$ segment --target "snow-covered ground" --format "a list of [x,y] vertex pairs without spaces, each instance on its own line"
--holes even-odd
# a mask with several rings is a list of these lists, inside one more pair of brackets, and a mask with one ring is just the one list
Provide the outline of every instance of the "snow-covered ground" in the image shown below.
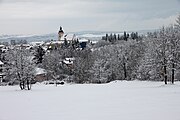
[[88,38],[92,38],[96,37],[99,38],[103,38],[101,37],[107,35],[105,33],[101,34],[103,33],[99,34],[83,34],[78,36],[81,37],[85,38],[83,37]]
[[56,87],[52,85],[34,85],[31,91],[23,91],[19,90],[18,86],[9,87],[7,86],[0,87],[0,120],[180,120],[180,82],[176,82],[175,85],[166,85],[162,82],[147,82],[133,81],[129,82],[125,81],[120,82],[114,82],[107,84],[96,85],[94,84],[87,84],[79,85],[75,84],[71,85],[65,84],[64,86],[60,86]]

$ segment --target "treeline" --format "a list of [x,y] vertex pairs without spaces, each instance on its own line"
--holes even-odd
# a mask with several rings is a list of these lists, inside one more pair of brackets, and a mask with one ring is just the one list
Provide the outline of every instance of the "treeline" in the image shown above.
[[[91,67],[85,70],[82,69],[82,71],[88,71],[82,74],[87,78],[83,81],[87,81],[93,83],[104,83],[115,80],[132,80],[136,79],[143,80],[164,81],[166,85],[169,80],[173,84],[175,80],[179,80],[180,78],[180,20],[180,16],[179,16],[175,25],[172,25],[167,27],[163,27],[159,30],[152,33],[148,33],[147,36],[142,36],[144,37],[136,41],[128,37],[128,40],[124,39],[119,41],[113,42],[113,44],[111,40],[117,40],[116,36],[111,34],[109,38],[106,34],[106,41],[99,41],[96,46],[94,50],[88,54],[85,54],[86,56],[91,55],[87,61],[93,61]],[[87,62],[88,66],[91,65]],[[126,36],[124,33],[124,37]]]
[[[47,75],[52,77],[50,79],[57,80],[65,80],[66,82],[83,83],[106,83],[115,80],[134,80],[136,79],[141,80],[164,81],[166,85],[169,80],[172,84],[176,80],[180,80],[180,16],[179,16],[175,25],[172,25],[168,27],[163,27],[159,30],[152,33],[148,33],[147,36],[143,36],[139,37],[137,33],[130,35],[126,33],[122,36],[118,35],[118,36],[111,34],[106,36],[96,44],[93,46],[86,45],[88,46],[82,50],[78,49],[74,49],[73,47],[53,49],[45,52],[41,47],[37,47],[36,49],[32,50],[23,49],[22,47],[10,49],[10,50],[3,54],[3,61],[6,66],[7,81],[12,81],[19,80],[22,85],[21,86],[22,90],[26,84],[30,87],[28,81],[32,80],[34,76],[34,68],[39,67],[44,69],[47,71]],[[62,63],[65,58],[73,58],[72,65],[70,66]]]
[[102,37],[102,40],[108,41],[112,43],[114,43],[120,40],[124,40],[127,41],[129,39],[138,40],[142,38],[142,37],[138,35],[138,32],[133,32],[130,34],[125,31],[124,31],[123,35],[114,33],[113,35],[113,33],[109,34],[106,34],[106,35]]
[[[73,50],[65,55],[72,55],[70,56],[76,58],[73,64],[73,68],[68,72],[59,68],[59,75],[68,74],[70,82],[81,83],[106,83],[115,80],[134,80],[136,79],[141,80],[164,81],[166,85],[169,80],[173,84],[175,80],[179,80],[180,70],[179,66],[180,60],[180,26],[179,22],[180,18],[179,16],[175,25],[167,27],[163,27],[159,30],[153,33],[148,33],[148,35],[141,38],[142,39],[135,40],[130,37],[126,40],[118,40],[115,42],[104,40],[99,41],[93,48],[87,48],[81,51]],[[54,54],[54,57],[48,57],[47,62],[51,58],[55,59],[59,55],[58,60],[64,58],[60,55],[62,52],[55,51],[50,53],[49,52],[49,56]],[[111,34],[110,39],[117,38]],[[58,63],[54,64],[57,66]],[[50,71],[55,70],[54,68]],[[54,63],[53,61],[49,63]]]

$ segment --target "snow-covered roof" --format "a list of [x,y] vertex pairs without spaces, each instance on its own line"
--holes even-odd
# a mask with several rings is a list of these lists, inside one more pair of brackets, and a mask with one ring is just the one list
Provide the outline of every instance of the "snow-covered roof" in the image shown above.
[[69,65],[73,64],[73,60],[74,62],[75,58],[65,58],[65,60],[63,60],[64,63],[68,65]]
[[2,52],[4,52],[8,50],[6,47],[6,49],[2,48],[2,50],[1,48]]
[[38,75],[47,73],[45,69],[39,68],[35,68],[35,75]]
[[65,60],[63,62],[68,65],[74,64],[73,63],[73,61],[69,61]]
[[95,44],[99,41],[91,41],[92,44]]
[[80,41],[78,42],[88,42],[90,40],[83,38],[78,40]]
[[21,44],[17,45],[14,46],[18,47],[30,47],[30,45],[28,44]]
[[5,64],[1,61],[0,60],[0,65],[4,65]]
[[52,42],[47,42],[46,45],[57,44],[62,44],[64,42],[60,41],[50,41]]
[[0,47],[4,47],[6,45],[0,45]]
[[70,61],[68,60],[73,61],[76,59],[74,58],[65,58],[65,60]]
[[43,40],[42,42],[31,42],[30,44],[34,46],[39,45],[43,45],[44,44]]
[[65,39],[69,41],[77,39],[76,35],[74,34],[64,34],[62,38],[61,36],[61,40],[65,40]]

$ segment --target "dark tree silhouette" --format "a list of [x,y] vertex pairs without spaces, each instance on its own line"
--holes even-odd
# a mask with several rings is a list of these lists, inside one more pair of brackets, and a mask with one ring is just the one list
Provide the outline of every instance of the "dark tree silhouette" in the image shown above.
[[36,64],[42,63],[43,57],[45,53],[44,49],[40,46],[38,46],[35,53],[35,58],[34,59],[36,60]]

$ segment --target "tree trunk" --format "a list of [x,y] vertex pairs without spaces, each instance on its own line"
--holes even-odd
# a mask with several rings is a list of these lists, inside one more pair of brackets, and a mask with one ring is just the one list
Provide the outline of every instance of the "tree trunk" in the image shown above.
[[19,84],[21,90],[23,90],[23,86],[21,81]]
[[28,90],[31,90],[31,81],[27,80],[27,86]]
[[22,81],[20,83],[20,89],[23,90],[25,89],[25,83],[26,82]]
[[165,64],[164,66],[164,81],[166,85],[167,83],[167,69]]
[[126,63],[123,63],[124,75],[124,77],[125,81],[127,78],[127,72],[126,67]]
[[176,64],[172,63],[172,81],[171,79],[172,84],[174,84],[174,80],[175,72],[175,65]]

